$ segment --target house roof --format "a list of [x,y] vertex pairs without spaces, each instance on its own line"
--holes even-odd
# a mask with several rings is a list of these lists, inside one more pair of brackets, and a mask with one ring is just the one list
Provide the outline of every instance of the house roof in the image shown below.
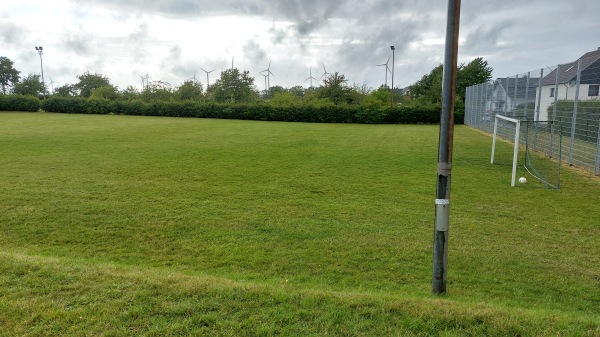
[[558,84],[567,83],[577,80],[578,63],[581,59],[581,69],[582,73],[589,68],[597,68],[600,63],[600,47],[597,50],[589,52],[585,54],[577,60],[569,63],[560,65],[546,76],[544,78],[541,85],[555,85],[557,76],[558,76]]
[[[495,84],[503,87],[507,95],[510,97],[518,99],[519,98],[525,98],[526,90],[527,92],[527,98],[536,98],[536,89],[539,83],[540,79],[539,77],[529,77],[529,83],[527,76],[523,77],[519,77],[497,78]],[[515,98],[515,87],[517,91]],[[525,90],[528,84],[529,89]]]

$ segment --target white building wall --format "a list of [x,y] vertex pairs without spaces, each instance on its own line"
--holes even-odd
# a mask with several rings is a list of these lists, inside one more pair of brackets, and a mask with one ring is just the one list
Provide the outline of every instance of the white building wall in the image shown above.
[[[541,94],[540,105],[541,109],[539,115],[539,120],[543,121],[548,120],[548,114],[547,110],[550,105],[555,101],[555,97],[550,97],[551,88],[555,88],[555,85],[542,87]],[[576,85],[563,84],[559,84],[555,96],[557,96],[557,100],[574,100],[576,95],[577,90]],[[596,97],[588,97],[589,84],[581,84],[579,90],[579,100],[584,100],[596,98]],[[537,104],[538,100],[536,96],[536,114],[537,112]],[[552,115],[550,112],[550,118]]]

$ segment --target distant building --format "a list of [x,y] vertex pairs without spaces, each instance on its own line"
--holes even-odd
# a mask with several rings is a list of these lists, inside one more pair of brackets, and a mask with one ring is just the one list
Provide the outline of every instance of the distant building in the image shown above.
[[486,109],[488,113],[494,115],[498,113],[505,115],[514,115],[515,112],[526,103],[530,103],[534,101],[536,96],[536,89],[540,82],[540,78],[524,76],[518,77],[499,78],[494,81],[491,94],[488,98]]
[[[574,100],[576,93],[578,66],[579,60],[581,60],[581,74],[579,92],[579,100],[599,99],[600,79],[600,47],[596,50],[585,54],[577,60],[566,64],[560,65],[543,78],[542,83],[542,88],[540,94],[540,111],[539,120],[548,120],[548,108],[555,100]],[[537,110],[537,100],[536,98],[536,112]]]

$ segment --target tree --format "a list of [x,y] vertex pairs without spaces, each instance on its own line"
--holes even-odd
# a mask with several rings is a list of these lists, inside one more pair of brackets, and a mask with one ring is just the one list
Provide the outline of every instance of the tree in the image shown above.
[[301,98],[302,97],[305,95],[305,88],[299,85],[298,85],[288,89],[288,92],[293,94],[296,96]]
[[442,85],[443,65],[440,64],[432,70],[429,74],[425,75],[417,82],[410,86],[410,92],[413,98],[430,102],[441,103]]
[[188,80],[178,87],[175,92],[176,97],[181,100],[193,100],[197,101],[202,99],[202,93],[203,89],[201,83],[197,81]]
[[4,56],[0,56],[0,85],[2,89],[2,93],[6,94],[8,89],[18,83],[20,79],[20,71],[16,70],[13,66],[14,62]]
[[390,96],[390,88],[386,85],[381,85],[378,89],[371,92],[367,97],[364,104],[371,106],[389,106],[391,101]]
[[276,94],[283,93],[287,92],[287,90],[281,86],[273,86],[269,88],[268,92],[266,92],[265,98],[273,98]]
[[14,94],[19,95],[25,95],[38,97],[42,95],[46,92],[46,88],[40,79],[40,75],[30,74],[18,83],[15,84],[12,90]]
[[140,94],[137,89],[133,86],[129,85],[127,88],[121,91],[120,94],[123,99],[129,101],[137,98],[141,95]]
[[106,77],[100,74],[91,74],[88,72],[77,76],[80,81],[73,86],[78,90],[80,95],[87,98],[91,96],[92,92],[96,89],[110,84],[110,80]]
[[232,69],[229,69],[222,72],[220,78],[211,86],[209,91],[211,94],[213,99],[219,102],[251,102],[257,99],[258,93],[254,85],[254,78],[250,77],[249,72],[247,71],[240,72],[236,67]]
[[295,105],[300,103],[300,98],[288,91],[280,91],[276,93],[275,93],[269,103],[275,106],[288,106]]
[[484,59],[480,57],[475,59],[469,63],[465,66],[461,65],[458,71],[457,76],[457,82],[456,91],[457,95],[464,99],[466,94],[466,88],[473,85],[488,82],[492,77],[493,68],[489,66],[487,61],[483,60]]
[[111,100],[116,100],[120,97],[119,96],[118,88],[117,88],[112,85],[107,85],[103,86],[93,90],[90,96],[90,98],[103,98]]
[[339,72],[335,72],[335,73],[327,77],[323,80],[323,84],[319,91],[319,96],[322,98],[329,98],[334,104],[338,105],[343,103],[347,103],[348,97],[349,99],[350,89],[347,85],[347,80],[343,74],[339,74]]
[[[466,65],[462,64],[457,68],[457,75],[456,94],[459,99],[464,98],[466,89],[469,86],[489,81],[492,77],[493,70],[483,58],[477,58]],[[442,89],[443,65],[440,64],[428,74],[423,76],[421,79],[410,87],[411,96],[419,100],[424,100],[430,102],[437,103],[441,102]]]
[[156,81],[150,82],[147,86],[142,92],[140,96],[143,100],[147,102],[160,101],[170,101],[173,97],[173,93],[170,87],[170,84],[159,80],[160,81]]
[[55,96],[68,97],[78,96],[78,91],[76,87],[73,85],[69,84],[65,84],[63,85],[55,88],[54,93]]

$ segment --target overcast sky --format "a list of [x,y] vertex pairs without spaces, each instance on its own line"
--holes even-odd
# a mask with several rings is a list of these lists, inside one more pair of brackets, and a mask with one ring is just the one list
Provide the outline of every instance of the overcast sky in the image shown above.
[[[395,86],[404,87],[413,83],[443,62],[447,7],[447,1],[431,0],[202,0],[2,0],[0,7],[0,56],[8,57],[22,76],[40,73],[40,60],[34,46],[44,46],[43,66],[46,83],[53,81],[55,86],[77,82],[76,76],[86,72],[103,74],[121,89],[131,85],[141,87],[140,75],[148,74],[152,80],[162,80],[177,85],[195,76],[205,85],[207,75],[200,69],[215,70],[210,76],[211,84],[234,62],[234,67],[249,71],[259,89],[264,90],[264,78],[259,74],[271,63],[271,86],[309,86],[309,74],[318,79],[323,75],[323,63],[329,73],[337,71],[345,75],[349,82],[376,88],[385,82],[385,67],[374,66],[386,62],[391,54],[390,46],[395,45]],[[467,0],[462,2],[459,55],[459,62],[468,62],[476,57],[483,57],[494,70],[494,77],[504,77],[575,60],[585,53],[600,48],[600,0]]]

